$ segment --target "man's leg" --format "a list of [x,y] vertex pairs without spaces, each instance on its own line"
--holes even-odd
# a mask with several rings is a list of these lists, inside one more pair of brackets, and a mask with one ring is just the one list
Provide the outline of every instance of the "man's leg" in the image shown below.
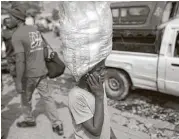
[[23,81],[24,91],[21,95],[22,109],[23,117],[23,121],[17,123],[17,126],[20,127],[29,127],[36,126],[35,118],[33,117],[32,113],[32,109],[31,102],[33,93],[37,84],[37,80],[38,82],[39,78],[24,78]]
[[42,77],[37,87],[37,88],[42,99],[44,100],[46,112],[47,112],[47,115],[50,120],[52,124],[52,129],[53,127],[54,132],[57,132],[57,134],[62,135],[63,133],[63,127],[62,123],[59,119],[57,110],[54,99],[53,99],[49,90],[48,83],[48,81],[46,77]]

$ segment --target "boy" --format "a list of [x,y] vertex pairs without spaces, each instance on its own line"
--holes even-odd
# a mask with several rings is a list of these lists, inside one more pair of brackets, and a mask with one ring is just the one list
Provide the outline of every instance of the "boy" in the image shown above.
[[104,61],[102,61],[94,67],[92,71],[86,76],[82,77],[78,85],[71,90],[69,94],[69,107],[72,117],[75,134],[75,139],[110,139],[110,120],[108,115],[107,104],[107,100],[105,92],[103,85],[104,78],[106,73],[105,72]]

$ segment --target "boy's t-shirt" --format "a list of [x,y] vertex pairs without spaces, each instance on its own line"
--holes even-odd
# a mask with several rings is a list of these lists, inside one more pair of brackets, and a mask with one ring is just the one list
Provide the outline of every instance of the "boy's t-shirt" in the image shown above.
[[47,74],[47,70],[44,58],[44,53],[43,49],[45,44],[43,40],[42,39],[40,32],[33,26],[23,25],[24,26],[20,26],[14,33],[12,37],[12,44],[14,48],[14,54],[24,52],[25,54],[25,76],[28,77],[39,77],[44,75]]
[[72,120],[74,128],[75,134],[75,139],[110,139],[110,119],[108,114],[107,103],[107,98],[105,92],[104,103],[104,120],[102,129],[101,134],[99,137],[96,137],[89,133],[81,124],[90,119],[94,116],[95,108],[95,97],[89,92],[85,90],[78,87],[74,87],[70,92],[69,95],[69,108],[72,116]]

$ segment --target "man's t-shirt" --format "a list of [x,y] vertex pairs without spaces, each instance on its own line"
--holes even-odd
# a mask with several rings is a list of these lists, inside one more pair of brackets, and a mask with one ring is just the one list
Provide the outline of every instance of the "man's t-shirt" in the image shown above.
[[75,133],[75,139],[110,139],[110,119],[108,113],[107,104],[107,100],[105,92],[104,95],[105,93],[104,102],[104,120],[102,129],[101,134],[99,137],[96,137],[91,134],[83,127],[83,125],[81,124],[90,119],[94,116],[95,108],[95,97],[89,92],[85,90],[78,87],[75,87],[70,91],[69,96],[69,107],[72,117],[73,124]]
[[25,54],[25,76],[28,77],[39,77],[44,75],[47,74],[47,70],[44,58],[44,55],[43,48],[45,44],[43,40],[42,39],[40,32],[36,30],[37,29],[33,26],[28,26],[26,25],[19,27],[14,33],[12,37],[12,42],[14,49],[14,54],[24,52]]

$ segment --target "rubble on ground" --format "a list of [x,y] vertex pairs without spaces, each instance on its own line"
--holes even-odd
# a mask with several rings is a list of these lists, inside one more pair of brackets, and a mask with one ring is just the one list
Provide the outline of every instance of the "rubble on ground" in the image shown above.
[[[174,96],[168,99],[165,98],[168,97],[163,94],[158,95],[154,95],[151,93],[146,94],[138,93],[134,93],[129,96],[126,100],[122,101],[109,100],[107,105],[113,106],[113,107],[118,109],[124,117],[122,119],[118,119],[121,121],[121,125],[125,126],[134,130],[142,131],[143,132],[149,134],[152,139],[173,139],[179,137],[179,126],[179,109],[175,106],[179,106],[177,102],[179,102],[176,97],[173,101]],[[132,118],[127,116],[129,115],[124,113],[128,113],[140,117],[147,118],[148,120],[142,122],[141,119],[137,118],[131,119]],[[168,104],[171,100],[172,102],[172,107],[167,107],[169,106]],[[156,121],[154,122],[150,121],[149,119],[153,119]],[[158,121],[160,122],[155,122]]]

